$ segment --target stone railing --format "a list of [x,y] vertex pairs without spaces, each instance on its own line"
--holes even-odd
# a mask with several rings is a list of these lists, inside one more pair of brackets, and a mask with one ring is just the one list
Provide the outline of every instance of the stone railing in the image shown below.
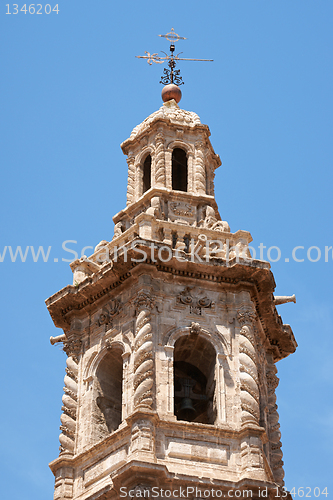
[[102,265],[104,257],[107,251],[109,252],[109,258],[113,261],[115,254],[120,255],[125,252],[121,247],[131,247],[128,244],[138,239],[151,241],[165,245],[180,252],[191,253],[195,253],[196,255],[205,256],[208,250],[210,256],[224,259],[231,260],[239,256],[240,259],[245,258],[251,258],[248,246],[252,239],[250,233],[240,230],[234,233],[201,227],[182,225],[178,222],[173,222],[156,219],[153,215],[142,213],[136,219],[135,223],[130,228],[107,244],[104,249],[100,249],[91,256],[89,260]]

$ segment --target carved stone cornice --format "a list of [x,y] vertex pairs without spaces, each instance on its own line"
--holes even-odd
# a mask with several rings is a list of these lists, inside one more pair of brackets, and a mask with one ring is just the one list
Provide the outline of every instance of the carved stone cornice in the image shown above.
[[[289,325],[283,325],[281,318],[276,312],[273,302],[273,293],[275,285],[274,279],[267,263],[255,260],[246,265],[239,264],[235,261],[226,266],[222,259],[215,258],[213,262],[186,262],[186,267],[175,258],[166,263],[155,262],[137,263],[131,261],[132,257],[137,258],[136,249],[131,249],[128,243],[127,262],[120,257],[109,270],[101,269],[100,273],[95,275],[94,280],[87,279],[79,288],[69,285],[55,294],[46,301],[49,311],[56,326],[67,331],[70,326],[70,322],[74,315],[86,316],[98,309],[95,303],[112,291],[113,295],[117,289],[124,286],[126,280],[130,281],[130,287],[135,284],[134,275],[141,266],[149,266],[157,271],[158,279],[169,279],[169,275],[180,276],[184,278],[196,279],[223,285],[236,292],[245,288],[251,293],[256,306],[256,310],[266,337],[272,346],[272,352],[275,361],[283,358],[296,350],[297,344],[292,331]],[[141,247],[149,254],[151,248],[148,241],[146,246]],[[238,233],[234,233],[234,238],[238,237]],[[162,189],[154,191],[162,193]],[[241,304],[239,308],[241,313]]]

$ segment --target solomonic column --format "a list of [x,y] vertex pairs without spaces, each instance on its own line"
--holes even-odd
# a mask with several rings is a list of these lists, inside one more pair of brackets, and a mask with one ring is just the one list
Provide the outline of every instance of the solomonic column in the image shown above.
[[75,434],[76,428],[78,387],[77,383],[78,369],[78,361],[77,357],[82,343],[78,340],[68,340],[70,339],[64,341],[63,348],[67,355],[66,366],[66,374],[64,378],[64,394],[62,398],[62,410],[60,431],[62,431],[59,437],[60,445],[60,452],[70,453],[73,454],[75,446]]
[[153,403],[154,364],[153,357],[152,324],[151,326],[151,311],[154,305],[154,300],[148,292],[140,292],[136,298],[134,303],[136,307],[136,321],[134,347],[134,409],[143,408],[152,409]]
[[129,205],[135,201],[135,157],[129,155],[127,159],[128,169],[128,174],[127,195],[127,203],[125,204]]
[[197,142],[195,145],[196,148],[195,153],[195,192],[202,194],[206,194],[206,176],[205,161],[204,148],[203,143]]
[[162,134],[158,133],[156,137],[156,166],[155,183],[156,187],[165,187],[166,185],[165,161],[164,139]]
[[268,396],[268,419],[269,431],[270,453],[270,464],[275,481],[282,486],[284,485],[284,476],[283,463],[282,459],[283,455],[281,448],[282,446],[279,419],[279,414],[277,410],[276,397],[275,391],[278,385],[279,381],[278,377],[276,376],[277,370],[275,365],[272,359],[268,359],[268,364],[266,374],[267,378]]
[[237,314],[237,319],[241,326],[239,340],[240,381],[241,395],[241,410],[242,408],[241,419],[242,425],[250,422],[258,424],[260,415],[259,406],[259,390],[257,364],[257,356],[255,346],[255,339],[253,327],[256,317],[255,313],[250,309],[240,309]]

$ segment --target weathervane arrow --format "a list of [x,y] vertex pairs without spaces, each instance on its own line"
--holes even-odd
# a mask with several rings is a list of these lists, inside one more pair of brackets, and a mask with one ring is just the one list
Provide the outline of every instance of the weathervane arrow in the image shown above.
[[176,55],[174,54],[175,48],[174,44],[180,40],[185,40],[187,39],[176,34],[173,27],[170,32],[165,35],[157,35],[164,38],[171,42],[170,47],[170,55],[163,52],[164,56],[160,56],[156,53],[151,54],[145,50],[145,56],[136,56],[137,58],[146,59],[149,65],[153,63],[161,64],[168,60],[168,68],[164,68],[164,73],[159,82],[165,85],[170,84],[174,84],[178,85],[184,84],[180,75],[180,70],[175,69],[176,65],[176,61],[199,61],[212,62],[213,60],[208,59],[204,59],[182,58],[178,56],[183,53],[182,52]]

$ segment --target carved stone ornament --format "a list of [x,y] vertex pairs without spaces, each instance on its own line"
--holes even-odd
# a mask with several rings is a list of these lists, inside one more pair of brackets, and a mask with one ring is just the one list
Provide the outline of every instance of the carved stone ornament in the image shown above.
[[77,360],[77,358],[80,352],[82,344],[82,340],[75,338],[69,338],[63,342],[63,350],[67,355],[69,357],[73,357],[73,359]]
[[190,333],[196,335],[198,335],[201,331],[202,330],[200,324],[198,323],[192,322],[190,326]]
[[112,299],[107,305],[103,307],[102,311],[97,321],[98,325],[100,326],[104,324],[106,324],[106,325],[110,323],[112,318],[119,312],[121,308],[121,304],[119,300],[120,299]]
[[112,347],[112,339],[106,339],[105,343],[105,347],[108,349],[111,349]]
[[130,139],[134,139],[138,135],[144,132],[144,130],[149,128],[153,122],[162,119],[169,121],[169,120],[173,123],[193,127],[198,124],[201,124],[199,116],[195,113],[180,109],[174,100],[166,102],[160,109],[153,113],[148,117],[140,124],[135,127],[130,135]]
[[154,299],[150,293],[145,291],[140,291],[134,300],[134,304],[137,311],[139,311],[143,309],[151,309],[153,308],[155,304],[155,300]]
[[248,324],[246,325],[251,325],[255,322],[256,318],[256,313],[252,310],[254,309],[247,308],[243,308],[237,311],[237,319],[240,324],[243,325]]
[[100,326],[104,324],[108,324],[110,321],[110,317],[108,313],[109,312],[102,312],[99,317],[97,321],[98,325]]
[[215,215],[215,211],[212,207],[208,206],[206,208],[206,214],[205,218],[200,225],[202,227],[216,231],[225,232],[230,232],[230,228],[229,224],[225,221],[218,220]]
[[191,287],[187,287],[177,296],[177,301],[182,304],[190,306],[190,311],[192,314],[201,315],[202,313],[202,308],[211,308],[215,305],[213,301],[206,296],[197,298],[193,297],[191,293]]
[[117,238],[117,237],[121,236],[126,229],[124,222],[120,221],[116,224],[115,225],[114,230],[114,234],[113,239]]
[[191,305],[193,302],[193,298],[190,291],[191,289],[191,287],[186,287],[178,296],[177,298],[180,303],[187,305]]
[[195,211],[194,207],[187,203],[179,202],[172,202],[174,203],[170,203],[170,207],[173,213],[174,214],[178,216],[192,217],[195,215]]

